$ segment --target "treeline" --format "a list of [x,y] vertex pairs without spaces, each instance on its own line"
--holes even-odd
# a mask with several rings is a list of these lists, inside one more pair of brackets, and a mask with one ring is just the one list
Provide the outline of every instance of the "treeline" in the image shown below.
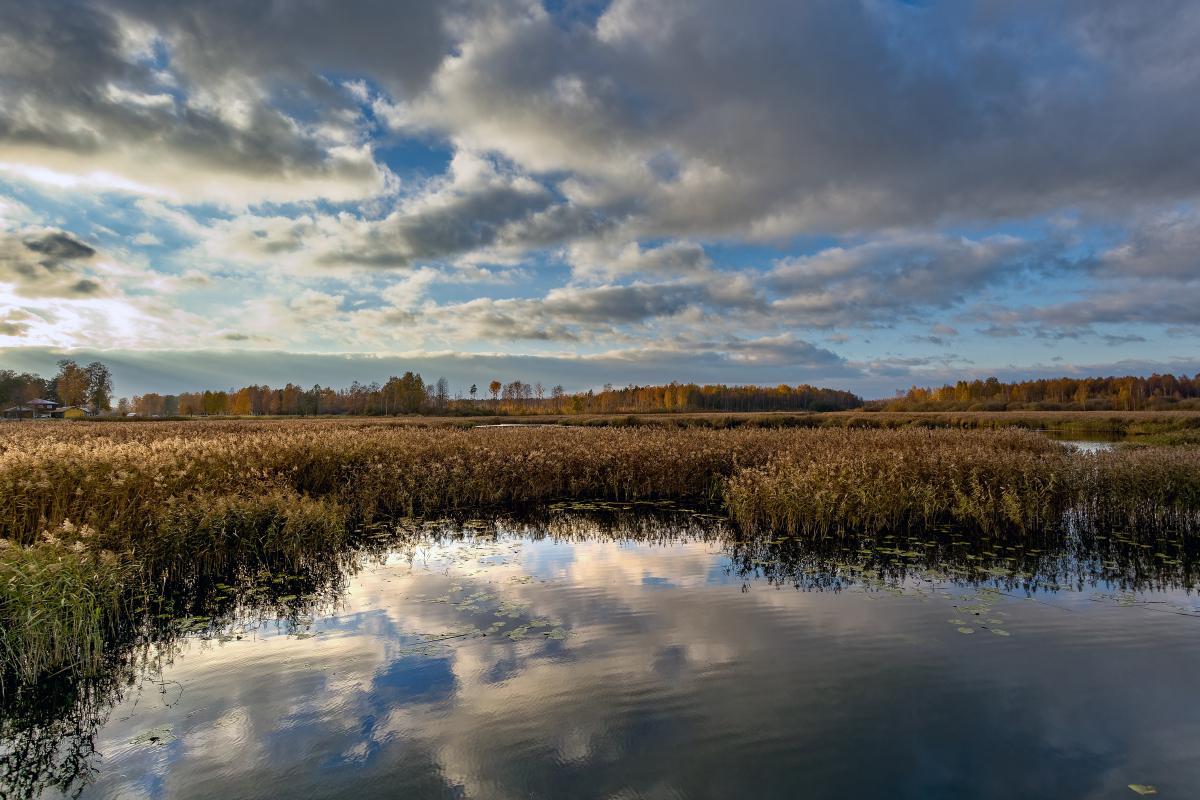
[[672,383],[660,386],[633,386],[617,389],[606,386],[602,392],[570,396],[572,404],[578,403],[579,410],[586,413],[615,413],[661,411],[833,411],[861,408],[863,400],[852,392],[816,387],[803,384],[794,387],[783,384],[774,387],[684,384]]
[[317,385],[307,389],[290,383],[280,388],[254,385],[227,391],[208,391],[166,395],[150,393],[119,403],[119,412],[151,417],[218,415],[258,416],[442,414],[457,415],[516,414],[645,413],[668,411],[828,411],[862,407],[862,399],[849,392],[803,385],[770,387],[682,384],[676,383],[659,386],[632,386],[569,394],[559,385],[548,388],[540,383],[490,381],[482,390],[476,383],[452,396],[445,377],[428,383],[419,374],[408,372],[383,383],[355,383],[343,390]]
[[13,370],[0,370],[0,406],[5,408],[23,404],[36,399],[55,400],[67,406],[86,407],[95,414],[111,410],[112,378],[109,368],[101,362],[94,362],[82,367],[74,361],[65,359],[58,362],[58,374],[48,379],[34,373],[18,373]]
[[891,411],[962,410],[1160,410],[1174,408],[1200,408],[1200,374],[1190,378],[1185,375],[1155,374],[1148,377],[1132,376],[1092,378],[1065,378],[1043,379],[1005,383],[992,376],[985,380],[963,381],[936,388],[914,386],[897,398],[870,405]]

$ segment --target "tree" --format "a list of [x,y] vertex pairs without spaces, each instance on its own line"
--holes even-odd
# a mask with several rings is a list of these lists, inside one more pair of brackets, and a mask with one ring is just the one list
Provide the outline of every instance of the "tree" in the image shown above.
[[97,413],[111,408],[112,378],[109,368],[100,361],[89,363],[85,370],[88,382],[87,395],[87,401],[91,406],[93,411]]
[[0,403],[6,406],[12,404],[20,404],[52,393],[49,388],[48,382],[38,375],[30,373],[18,373],[12,370],[0,370]]
[[439,377],[436,383],[435,398],[436,405],[439,410],[445,410],[449,401],[449,393],[448,382],[445,377]]
[[60,402],[69,406],[82,406],[88,399],[90,379],[88,373],[74,361],[65,359],[58,362],[59,372],[54,380],[54,388]]
[[493,404],[498,406],[499,394],[504,385],[498,380],[492,380],[489,384],[489,390],[492,396]]
[[389,397],[394,409],[398,413],[415,413],[421,410],[426,401],[426,387],[420,375],[409,371],[399,378],[391,378],[382,390]]
[[473,383],[470,387],[469,392],[470,398],[473,406],[476,399],[477,391],[477,386]]

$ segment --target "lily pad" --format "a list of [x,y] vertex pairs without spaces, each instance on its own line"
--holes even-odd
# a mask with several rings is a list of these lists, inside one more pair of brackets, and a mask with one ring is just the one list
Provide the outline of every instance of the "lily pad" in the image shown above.
[[1157,795],[1158,793],[1156,787],[1150,785],[1131,783],[1127,787],[1139,795]]
[[956,629],[962,634],[972,634],[976,631],[974,628],[968,627],[963,626]]
[[135,745],[149,744],[158,745],[164,745],[174,740],[174,736],[170,725],[164,725],[144,731],[142,733],[130,740],[130,744]]

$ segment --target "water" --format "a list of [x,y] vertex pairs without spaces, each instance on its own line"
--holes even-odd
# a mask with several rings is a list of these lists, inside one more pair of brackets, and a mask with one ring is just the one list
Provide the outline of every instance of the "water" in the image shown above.
[[1083,453],[1093,453],[1110,451],[1114,449],[1117,443],[1129,441],[1134,439],[1121,433],[1098,431],[1091,431],[1082,434],[1074,431],[1041,430],[1042,434],[1050,439],[1061,442],[1064,446]]
[[[1195,555],[1161,542],[1147,548],[1122,539],[971,543],[950,533],[817,546],[788,538],[741,540],[716,520],[684,514],[652,515],[590,509],[558,512],[543,520],[445,523],[378,540],[328,574],[248,578],[212,592],[215,617],[183,620],[181,635],[160,637],[161,663],[145,665],[154,647],[132,654],[86,708],[59,709],[58,760],[69,744],[94,746],[96,772],[81,794],[88,798],[372,798],[381,797],[561,798],[807,797],[820,798],[1135,798],[1129,784],[1153,784],[1162,798],[1200,795],[1200,602],[1192,593]],[[27,756],[22,763],[29,782],[52,775]]]

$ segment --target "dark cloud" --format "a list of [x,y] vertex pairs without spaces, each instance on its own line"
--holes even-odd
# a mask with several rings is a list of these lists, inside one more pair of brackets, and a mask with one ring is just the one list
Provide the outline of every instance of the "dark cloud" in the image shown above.
[[1095,3],[976,2],[925,4],[765,0],[748,6],[711,0],[614,0],[593,29],[562,25],[539,10],[486,18],[469,27],[463,57],[445,62],[424,97],[407,106],[401,124],[434,126],[475,147],[495,149],[533,170],[566,170],[577,177],[581,193],[606,200],[640,198],[644,226],[660,233],[779,234],[921,224],[952,218],[1016,217],[1077,204],[1120,210],[1132,202],[1194,196],[1200,171],[1192,143],[1200,129],[1200,109],[1191,100],[1200,85],[1200,69],[1180,69],[1200,28],[1200,11],[1187,2],[1155,2],[1132,11],[1119,0]]
[[546,209],[553,201],[542,187],[501,185],[477,188],[455,193],[444,202],[429,207],[398,211],[380,224],[371,227],[360,243],[325,257],[326,263],[344,262],[373,266],[404,266],[413,262],[440,260],[487,248],[496,243],[505,226],[528,220],[535,214]]
[[559,287],[551,290],[543,297],[532,299],[498,299],[482,298],[462,303],[426,308],[423,313],[435,316],[437,326],[453,329],[460,339],[494,340],[499,341],[525,340],[604,343],[628,329],[655,330],[683,314],[696,315],[709,312],[727,316],[734,312],[757,309],[759,300],[751,294],[724,291],[707,282]]
[[18,293],[26,297],[69,297],[92,296],[103,293],[103,288],[99,282],[81,273],[96,254],[96,250],[68,233],[55,230],[44,230],[32,233],[6,232],[0,231],[0,280],[13,283]]
[[692,285],[657,285],[608,286],[580,289],[565,288],[552,290],[540,304],[542,313],[582,324],[619,324],[640,322],[651,318],[675,315],[687,308],[705,301],[709,295],[705,287]]
[[853,246],[828,248],[813,255],[781,260],[766,276],[766,284],[780,297],[773,307],[803,325],[817,327],[894,323],[923,309],[952,307],[983,288],[1038,272],[1069,270],[1075,266],[1057,253],[1051,242],[1031,242],[1009,236],[995,236],[979,240],[924,234],[911,234],[887,237]]
[[26,240],[25,245],[27,249],[46,256],[46,263],[60,263],[67,260],[91,258],[96,250],[64,233],[52,232],[36,238]]
[[102,292],[102,286],[96,281],[89,279],[81,279],[70,286],[70,291],[72,294],[89,296],[98,294]]

